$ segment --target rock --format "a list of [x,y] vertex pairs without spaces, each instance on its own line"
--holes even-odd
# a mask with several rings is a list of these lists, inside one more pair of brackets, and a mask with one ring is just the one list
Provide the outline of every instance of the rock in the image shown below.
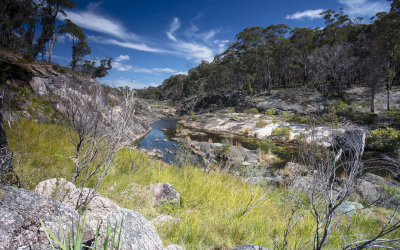
[[61,202],[69,206],[74,209],[80,206],[87,201],[89,203],[85,205],[86,211],[86,223],[91,227],[93,231],[96,231],[97,223],[109,212],[120,208],[117,204],[108,199],[103,197],[99,194],[93,189],[86,188],[80,189],[76,188],[75,185],[70,182],[68,182],[64,179],[54,179],[56,178],[40,182],[35,189],[35,192],[42,195],[55,200],[56,201]]
[[106,214],[112,211],[121,208],[117,204],[107,198],[103,197],[99,194],[93,189],[85,188],[81,189],[78,189],[70,194],[65,198],[64,203],[70,206],[75,207],[82,204],[87,200],[88,204],[84,205],[86,210],[86,221],[89,226],[95,231],[98,223]]
[[[56,202],[48,198],[27,190],[4,186],[0,188],[0,249],[50,249],[50,245],[39,220],[42,219],[46,226],[53,234],[58,235],[60,227],[59,220],[61,220],[63,230],[65,234],[72,231],[72,221],[76,227],[79,216],[76,210],[64,204]],[[89,226],[84,226],[83,240],[86,242],[93,239],[94,233]]]
[[158,184],[153,184],[150,189],[154,203],[157,205],[164,204],[175,204],[179,205],[180,203],[180,193],[172,187],[172,185],[168,183],[156,183]]
[[359,209],[361,209],[363,208],[362,204],[355,202],[348,201],[344,201],[342,204],[337,207],[337,211],[344,214],[354,213],[355,212]]
[[152,224],[156,226],[162,226],[168,224],[180,224],[182,221],[182,219],[173,217],[169,215],[160,214],[157,218],[156,218],[151,221]]
[[258,245],[248,244],[243,245],[237,246],[231,249],[232,250],[268,250],[268,249],[262,246]]
[[[138,213],[134,211],[126,209],[117,209],[107,214],[102,220],[102,225],[99,231],[99,242],[103,242],[107,231],[107,223],[113,227],[118,223],[117,232],[119,234],[121,219],[123,219],[123,223],[121,233],[120,244],[121,242],[121,249],[130,250],[154,250],[163,249],[161,241],[153,225],[152,225],[142,216]],[[108,245],[111,246],[111,243]]]
[[201,148],[199,146],[195,146],[194,149],[194,150],[199,151],[200,151]]
[[161,131],[167,131],[167,129],[166,128],[162,128]]
[[169,140],[167,139],[162,139],[163,142],[167,142]]
[[73,183],[69,182],[62,178],[52,178],[54,179],[49,179],[41,182],[37,185],[34,191],[36,193],[45,196],[54,200],[55,201],[59,202],[63,202],[67,196],[69,194],[76,191],[77,189],[75,185]]
[[160,140],[158,139],[154,139],[154,142],[158,142]]
[[151,158],[155,158],[157,155],[157,153],[149,151],[148,153],[147,151],[147,155]]
[[375,185],[367,181],[363,180],[362,180],[357,184],[356,189],[356,191],[362,198],[371,203],[377,202],[380,198],[380,194],[378,190]]
[[40,95],[44,95],[48,93],[46,86],[45,81],[43,78],[39,77],[33,77],[30,82],[29,82],[32,89],[36,94]]
[[166,250],[183,250],[185,249],[181,246],[176,244],[172,244],[167,246],[163,249]]

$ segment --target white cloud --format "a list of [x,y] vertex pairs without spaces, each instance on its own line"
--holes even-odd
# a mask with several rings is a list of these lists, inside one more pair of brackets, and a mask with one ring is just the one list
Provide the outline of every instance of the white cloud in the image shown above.
[[167,73],[174,73],[177,72],[173,69],[169,68],[154,68],[152,69],[154,72]]
[[319,14],[325,10],[323,9],[316,9],[314,10],[310,10],[300,11],[290,15],[286,15],[285,19],[300,19],[307,18],[312,19],[321,18],[323,17]]
[[116,21],[96,13],[95,13],[93,9],[90,9],[86,11],[67,11],[67,18],[73,22],[81,27],[94,31],[110,35],[122,39],[130,39],[139,40],[139,37],[133,33],[127,31],[123,26],[123,25]]
[[125,65],[123,64],[119,61],[115,61],[111,63],[112,67],[117,70],[120,71],[129,71],[133,69],[134,68],[130,65]]
[[176,37],[175,36],[175,31],[177,31],[181,26],[180,20],[176,17],[172,20],[174,21],[170,24],[170,28],[168,32],[167,30],[167,34],[166,32],[168,38],[173,41],[177,41]]
[[93,36],[88,36],[89,41],[106,44],[109,44],[118,46],[132,49],[141,51],[159,53],[167,53],[167,51],[162,49],[154,48],[150,47],[147,45],[143,43],[138,43],[127,41],[120,41],[113,39],[107,39],[103,37]]
[[180,75],[180,74],[184,75],[188,75],[188,72],[178,71],[180,72],[177,72],[173,75]]
[[379,1],[361,0],[339,0],[339,3],[343,5],[345,13],[350,15],[348,16],[353,17],[371,17],[375,15],[376,13],[381,12],[388,11],[390,8],[390,3],[387,1],[383,0]]
[[121,55],[116,58],[115,59],[116,62],[122,62],[120,61],[130,60],[130,56],[128,55]]
[[201,33],[197,32],[200,30],[193,24],[189,29],[184,32],[186,39],[184,40],[180,39],[175,33],[181,26],[179,18],[175,17],[170,25],[170,29],[167,33],[167,37],[172,41],[168,46],[170,47],[170,52],[178,56],[184,57],[189,60],[194,60],[197,62],[204,60],[208,61],[212,61],[216,52],[219,48],[212,48],[213,43],[209,43],[209,41],[212,37],[214,37],[217,31],[213,30]]

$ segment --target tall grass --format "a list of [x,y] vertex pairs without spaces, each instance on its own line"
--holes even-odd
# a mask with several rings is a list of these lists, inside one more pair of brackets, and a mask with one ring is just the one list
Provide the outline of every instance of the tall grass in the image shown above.
[[[183,223],[159,227],[158,231],[165,245],[170,244],[180,244],[189,249],[203,249],[216,248],[225,249],[238,245],[248,243],[258,244],[271,248],[279,248],[283,240],[283,233],[288,219],[290,206],[284,201],[288,191],[283,188],[274,188],[256,185],[251,185],[227,173],[217,172],[207,173],[196,167],[186,166],[180,168],[149,159],[144,153],[127,148],[120,150],[117,164],[100,185],[98,191],[123,207],[138,211],[150,220],[162,213],[181,218]],[[24,145],[28,145],[18,160],[17,170],[27,188],[33,189],[38,182],[49,178],[60,177],[70,179],[73,172],[73,166],[69,158],[73,152],[61,127],[53,124],[46,124],[29,121],[19,121],[20,142]],[[376,233],[390,213],[387,209],[376,209],[367,213],[358,213],[350,218],[343,216],[341,220],[342,223],[332,237],[326,248],[335,248],[352,239],[349,235],[368,237]],[[311,248],[314,225],[313,219],[306,203],[304,209],[299,211],[300,217],[288,239],[290,248]],[[146,186],[161,182],[171,183],[181,194],[181,204],[153,207],[147,193]],[[255,200],[267,192],[267,198],[256,207],[241,216],[245,205],[250,201],[252,191]],[[7,130],[11,149],[17,148],[18,136],[15,123],[12,129]],[[346,227],[351,221],[351,228]]]

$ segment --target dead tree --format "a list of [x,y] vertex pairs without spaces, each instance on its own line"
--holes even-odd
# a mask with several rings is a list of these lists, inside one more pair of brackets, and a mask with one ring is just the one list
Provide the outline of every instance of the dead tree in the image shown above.
[[[365,134],[362,129],[350,123],[341,124],[338,128],[332,128],[329,134],[322,135],[318,131],[318,127],[316,122],[310,126],[308,135],[312,138],[306,138],[300,149],[303,164],[310,168],[310,183],[300,188],[306,195],[314,221],[315,226],[313,238],[313,249],[322,249],[329,241],[332,232],[336,229],[340,223],[339,218],[342,213],[340,211],[343,204],[355,189],[357,184],[357,180],[361,175],[364,170],[364,165],[361,159],[363,153],[365,142]],[[395,217],[400,208],[400,204],[395,210],[391,217],[378,234],[370,239],[365,239],[344,245],[343,249],[361,249],[369,247],[399,248],[400,237],[392,239],[385,238],[390,234],[400,229],[400,221]],[[327,135],[330,139],[330,147],[326,147],[326,139]],[[286,241],[284,241],[284,248],[286,245]],[[286,230],[285,237],[288,233]],[[287,223],[290,225],[291,221]]]
[[[74,165],[74,173],[70,180],[83,189],[89,182],[96,191],[100,183],[114,165],[117,159],[117,153],[122,144],[128,128],[132,128],[134,119],[136,100],[132,91],[123,91],[123,97],[119,107],[115,109],[103,111],[94,98],[74,92],[69,92],[64,103],[64,111],[68,138],[74,148],[74,154],[71,158]],[[85,202],[89,201],[94,192],[85,195]],[[81,201],[80,204],[76,204],[77,208],[83,205]]]
[[350,124],[346,124],[341,127],[347,130],[331,128],[329,137],[331,138],[331,147],[327,148],[323,143],[327,139],[317,135],[317,126],[314,124],[310,129],[309,135],[313,138],[308,138],[309,143],[304,143],[300,151],[302,152],[301,158],[304,164],[309,167],[312,173],[310,185],[304,190],[311,205],[311,212],[314,218],[315,226],[313,241],[313,249],[321,249],[327,242],[330,235],[336,228],[338,224],[338,212],[339,208],[348,197],[355,187],[356,181],[363,169],[361,158],[364,148],[364,142],[365,138],[358,138],[360,135],[360,129]]

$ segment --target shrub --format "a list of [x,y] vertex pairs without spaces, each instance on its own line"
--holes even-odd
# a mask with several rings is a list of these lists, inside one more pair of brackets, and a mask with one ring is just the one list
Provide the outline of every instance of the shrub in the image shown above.
[[396,124],[399,124],[400,122],[400,107],[395,107],[390,110],[388,111],[387,112],[390,118],[394,120]]
[[217,156],[222,159],[227,159],[232,150],[231,145],[227,144],[222,144],[224,145],[215,147],[215,150],[214,150]]
[[293,130],[290,126],[288,127],[282,127],[276,128],[271,132],[271,136],[276,139],[287,140],[291,139],[290,138],[290,135]]
[[276,109],[274,108],[269,108],[271,109],[267,109],[265,112],[266,115],[277,115],[278,113]]
[[259,112],[257,108],[253,108],[243,111],[247,114],[258,114]]
[[293,123],[307,124],[308,122],[308,118],[309,117],[305,116],[296,115],[291,117],[286,121]]
[[258,148],[259,150],[270,153],[272,149],[273,149],[275,145],[273,141],[271,140],[262,140],[257,142]]
[[257,123],[256,121],[256,126],[257,128],[261,128],[266,126],[269,125],[269,122],[263,121],[258,121]]
[[372,131],[371,131],[369,136],[368,137],[368,143],[374,148],[378,150],[387,151],[395,151],[400,145],[400,131],[397,130],[393,128],[389,127],[390,128],[379,128]]

